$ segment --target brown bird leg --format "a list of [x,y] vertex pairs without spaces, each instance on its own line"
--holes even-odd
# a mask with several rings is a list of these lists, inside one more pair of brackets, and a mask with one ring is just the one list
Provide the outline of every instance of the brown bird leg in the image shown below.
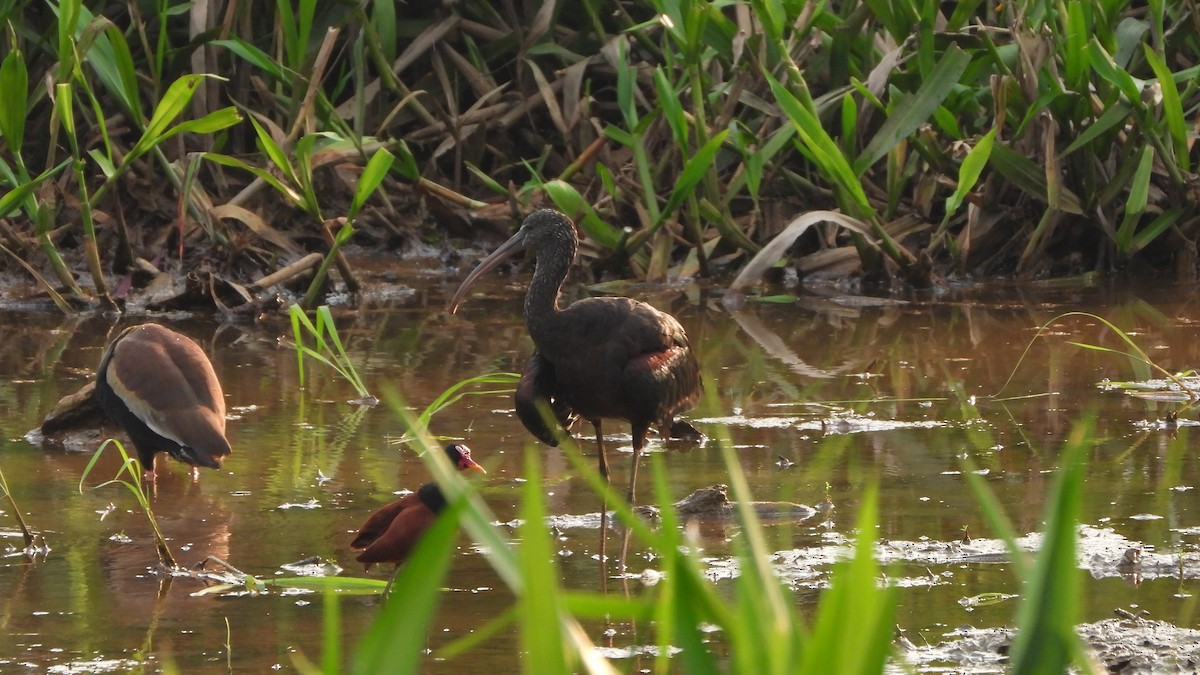
[[[648,427],[635,425],[633,429],[633,446],[634,450],[627,495],[628,502],[631,508],[636,506],[635,497],[636,479],[640,455],[645,442]],[[619,570],[624,573],[630,536],[630,529],[627,525],[623,531],[621,552],[619,560]]]
[[[607,490],[602,497],[600,528],[599,558],[600,566],[602,591],[606,590],[606,548],[608,521],[607,510]],[[603,443],[600,417],[592,420],[594,428],[598,453],[599,471],[607,486],[609,481],[607,460]]]

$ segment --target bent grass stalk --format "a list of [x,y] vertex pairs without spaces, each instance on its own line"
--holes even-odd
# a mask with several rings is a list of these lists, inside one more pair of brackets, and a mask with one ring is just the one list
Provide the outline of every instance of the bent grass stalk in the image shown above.
[[[175,570],[179,567],[162,534],[152,510],[142,477],[143,468],[137,458],[130,457],[120,441],[111,438],[104,441],[94,453],[86,466],[80,479],[79,490],[82,495],[84,482],[99,460],[105,449],[111,445],[115,447],[121,458],[122,462],[114,477],[92,488],[96,489],[111,485],[124,485],[134,496],[152,528],[161,565],[168,570]],[[122,478],[122,474],[128,474],[128,479]]]
[[1067,343],[1088,350],[1119,355],[1144,364],[1158,372],[1188,395],[1189,399],[1194,403],[1200,400],[1200,393],[1190,387],[1179,375],[1171,373],[1152,360],[1127,333],[1103,317],[1088,312],[1072,311],[1059,314],[1043,323],[1029,342],[1001,388],[989,397],[995,399],[1002,393],[1013,380],[1019,367],[1024,361],[1035,341],[1040,337],[1054,324],[1063,319],[1076,316],[1083,317],[1099,322],[1112,331],[1123,342],[1130,347],[1126,351],[1075,341],[1069,341]]
[[0,470],[0,489],[3,489],[5,496],[11,507],[15,518],[22,533],[24,540],[26,549],[30,549],[34,545],[35,538],[26,524],[9,488],[7,481],[2,470]]

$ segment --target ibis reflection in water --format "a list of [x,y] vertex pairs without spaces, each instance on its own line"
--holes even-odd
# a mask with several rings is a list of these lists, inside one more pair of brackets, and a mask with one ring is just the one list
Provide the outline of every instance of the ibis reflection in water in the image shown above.
[[188,337],[155,323],[148,323],[127,328],[106,348],[98,368],[94,395],[102,410],[130,435],[147,480],[154,480],[154,459],[162,451],[192,466],[193,477],[197,476],[197,467],[218,468],[231,449],[225,435],[226,424],[224,395],[212,365],[202,348]]
[[[657,424],[665,435],[699,435],[694,429],[674,417],[695,405],[701,390],[699,366],[684,329],[674,317],[638,300],[618,297],[587,298],[563,308],[557,306],[560,289],[577,254],[578,238],[574,224],[565,214],[545,208],[529,215],[515,234],[479,264],[463,282],[451,300],[450,309],[455,312],[470,288],[484,275],[519,250],[529,250],[536,259],[536,269],[524,303],[524,320],[536,349],[525,368],[516,391],[515,407],[522,424],[538,439],[552,446],[578,416],[590,421],[594,428],[601,473],[607,481],[608,469],[601,427],[602,419],[624,419],[631,424],[634,451],[627,498],[634,503],[638,462],[650,427]],[[552,413],[552,421],[541,415],[543,406]],[[546,422],[553,421],[560,428],[551,428]]]

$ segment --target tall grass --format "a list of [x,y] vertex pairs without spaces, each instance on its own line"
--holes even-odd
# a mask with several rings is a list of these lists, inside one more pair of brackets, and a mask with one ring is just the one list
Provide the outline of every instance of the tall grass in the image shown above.
[[[370,629],[354,649],[352,672],[420,672],[426,641],[455,544],[457,525],[465,528],[516,600],[514,607],[483,628],[434,651],[432,657],[450,661],[506,627],[516,626],[524,673],[617,672],[597,651],[582,626],[599,620],[650,625],[656,648],[653,672],[724,673],[880,673],[893,654],[895,589],[879,585],[882,572],[874,556],[877,503],[873,487],[866,492],[860,510],[853,558],[836,566],[809,622],[802,619],[795,597],[775,578],[762,530],[749,503],[753,497],[729,444],[722,444],[742,534],[735,539],[739,575],[729,588],[719,588],[704,576],[673,507],[660,457],[651,455],[656,501],[663,506],[661,526],[652,530],[619,499],[612,499],[619,516],[650,551],[663,574],[662,582],[629,596],[564,588],[544,521],[547,514],[541,488],[540,451],[527,447],[520,511],[523,523],[513,539],[495,524],[496,519],[469,483],[456,474],[404,406],[388,400],[426,450],[422,456],[449,496],[451,506],[397,574],[396,587],[406,588],[405,597],[388,597]],[[1074,545],[1086,453],[1092,442],[1090,423],[1078,424],[1068,439],[1047,507],[1043,545],[1033,563],[1015,545],[1015,534],[981,477],[970,471],[964,472],[986,517],[1010,545],[1014,572],[1024,581],[1024,589],[1015,619],[1018,634],[1009,658],[1014,673],[1061,672],[1069,666],[1090,669],[1074,627],[1082,600]],[[608,488],[569,440],[566,445],[573,465],[597,492]]]
[[[524,2],[503,11],[481,0],[423,6],[371,2],[369,7],[307,2],[231,6],[218,18],[207,3],[147,12],[116,4],[99,16],[78,0],[15,0],[0,7],[6,30],[0,40],[0,214],[15,224],[0,243],[33,274],[48,269],[47,293],[69,312],[76,303],[106,303],[107,276],[162,251],[143,251],[144,242],[173,240],[219,261],[236,277],[269,273],[301,245],[318,250],[354,285],[339,249],[357,232],[381,241],[417,231],[396,210],[423,198],[442,225],[507,224],[522,210],[551,203],[575,217],[610,270],[645,279],[684,278],[740,266],[791,222],[811,212],[836,211],[863,227],[803,237],[781,255],[798,256],[801,272],[827,269],[823,248],[852,248],[857,257],[831,271],[864,271],[869,282],[895,275],[920,286],[952,273],[1066,274],[1082,269],[1175,268],[1192,276],[1197,217],[1189,124],[1200,102],[1200,44],[1187,3],[1007,3],[864,0],[847,3],[656,1],[637,7],[603,0],[578,7]],[[311,281],[303,306],[317,306],[324,276]],[[167,194],[144,189],[149,177],[167,180]],[[71,199],[54,198],[50,179]],[[74,280],[85,269],[90,287]]]

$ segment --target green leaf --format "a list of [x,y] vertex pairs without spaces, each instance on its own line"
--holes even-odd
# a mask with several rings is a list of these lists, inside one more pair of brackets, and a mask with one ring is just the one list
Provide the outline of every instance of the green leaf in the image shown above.
[[[259,146],[276,167],[288,180],[294,186],[298,187],[300,183],[295,169],[282,149],[265,129],[258,122],[254,115],[250,115],[250,120],[258,138]],[[302,206],[304,201],[297,195],[296,203]]]
[[1157,215],[1153,220],[1134,235],[1130,249],[1131,252],[1137,252],[1152,242],[1159,236],[1177,223],[1189,210],[1184,206],[1175,206]]
[[170,128],[159,137],[160,142],[181,133],[200,134],[209,134],[226,129],[239,123],[243,119],[241,114],[235,107],[227,107],[213,111],[198,119],[186,120]]
[[806,107],[770,74],[766,72],[766,77],[773,93],[781,108],[799,134],[804,145],[812,155],[825,177],[840,188],[843,193],[858,209],[860,215],[874,215],[874,210],[864,191],[857,174],[852,169],[846,157],[821,126],[819,118]]
[[199,75],[184,75],[172,83],[159,102],[150,120],[145,127],[142,135],[126,157],[125,162],[129,162],[141,156],[163,140],[163,135],[171,123],[187,108],[199,84],[205,76]]
[[0,217],[6,216],[17,208],[18,204],[30,196],[40,183],[54,176],[71,162],[71,158],[66,160],[29,181],[16,185],[0,196]]
[[474,164],[468,161],[464,161],[465,167],[489,190],[498,195],[508,196],[509,190]]
[[621,242],[621,232],[616,228],[599,217],[574,186],[564,181],[554,179],[540,185],[555,204],[558,209],[570,215],[583,214],[578,221],[580,228],[596,241],[607,248],[616,248]]
[[290,79],[283,66],[279,64],[266,53],[254,45],[236,37],[224,40],[214,40],[210,44],[228,49],[233,53],[281,83]]
[[907,138],[929,119],[944,99],[953,91],[971,59],[970,55],[955,45],[951,45],[933,70],[916,91],[899,103],[873,137],[870,143],[855,160],[854,169],[856,175],[860,176],[899,143]]
[[695,187],[711,169],[716,155],[729,132],[727,128],[714,136],[686,162],[680,175],[672,189],[669,200],[660,213],[654,225],[655,229],[665,220],[668,215],[673,213],[692,192]]
[[979,140],[963,160],[960,168],[958,181],[954,193],[947,199],[945,209],[947,218],[957,211],[968,193],[972,190],[989,159],[998,129],[993,128]]
[[1043,540],[1039,549],[1032,575],[1026,579],[1017,618],[1017,632],[1010,650],[1010,672],[1018,675],[1067,672],[1068,666],[1080,659],[1082,649],[1075,625],[1081,602],[1081,575],[1076,558],[1076,529],[1083,489],[1083,469],[1093,427],[1091,421],[1074,426],[1061,457],[1061,464],[1047,502]]
[[399,140],[393,147],[399,161],[396,165],[398,173],[406,179],[415,182],[421,179],[421,173],[414,156],[408,146],[403,140]]
[[347,219],[352,222],[369,197],[378,188],[396,158],[384,148],[379,148],[368,162],[359,178],[351,205],[347,214]]
[[[1028,158],[1001,143],[993,145],[990,164],[1014,185],[1044,203],[1048,203],[1048,191],[1045,171]],[[1078,196],[1064,186],[1059,186],[1059,200],[1058,207],[1063,211],[1077,215],[1083,215],[1083,208]]]
[[1090,54],[1088,47],[1089,32],[1083,3],[1067,3],[1065,46],[1063,53],[1065,84],[1073,91],[1080,94],[1087,93],[1087,76],[1090,71]]
[[663,116],[670,127],[678,150],[686,153],[688,130],[687,120],[682,107],[679,96],[672,86],[663,68],[660,64],[656,68],[654,76],[655,85],[658,93],[658,103],[662,108]]
[[240,159],[219,153],[207,152],[200,157],[221,165],[248,171],[274,188],[282,195],[289,200],[299,208],[304,208],[303,197],[290,186],[285,184],[273,173],[251,165]]
[[1112,58],[1094,37],[1089,43],[1090,59],[1093,70],[1103,79],[1117,88],[1127,101],[1136,105],[1140,104],[1141,83],[1115,64]]
[[[129,110],[137,111],[140,120],[141,108],[140,96],[138,86],[139,82],[132,54],[124,35],[115,25],[110,25],[105,31],[113,70],[119,83],[121,96],[123,102]],[[93,61],[89,56],[88,62]]]
[[542,495],[541,469],[538,463],[539,455],[536,451],[527,451],[525,455],[525,484],[522,493],[521,515],[523,522],[518,531],[520,538],[519,561],[523,577],[524,594],[518,599],[524,670],[531,673],[568,673],[577,670],[567,659],[561,622],[552,619],[562,614],[561,598],[558,586],[558,572],[553,564],[554,552],[548,528],[544,525],[546,516]]
[[4,59],[0,66],[0,98],[4,103],[0,108],[0,137],[4,138],[10,151],[16,155],[20,155],[22,148],[26,123],[28,88],[28,75],[22,51],[14,48]]
[[1120,101],[1110,106],[1090,125],[1061,153],[1060,158],[1067,156],[1080,148],[1089,146],[1097,137],[1124,122],[1132,112],[1132,108],[1128,102]]
[[891,635],[894,630],[895,588],[880,588],[877,582],[881,572],[874,558],[875,530],[878,508],[877,488],[871,486],[866,491],[858,519],[855,552],[852,562],[837,565],[831,580],[830,587],[822,596],[812,631],[802,655],[802,665],[797,672],[876,673],[883,672],[890,649]]
[[1171,72],[1163,61],[1150,45],[1146,43],[1144,50],[1147,61],[1155,73],[1162,95],[1161,109],[1172,141],[1173,158],[1180,170],[1185,173],[1189,171],[1189,160],[1187,127],[1177,85]]
[[1120,253],[1127,253],[1131,251],[1134,233],[1138,222],[1147,205],[1149,188],[1154,156],[1154,150],[1152,146],[1146,145],[1142,150],[1138,165],[1130,185],[1129,195],[1121,224],[1117,230],[1115,243]]

